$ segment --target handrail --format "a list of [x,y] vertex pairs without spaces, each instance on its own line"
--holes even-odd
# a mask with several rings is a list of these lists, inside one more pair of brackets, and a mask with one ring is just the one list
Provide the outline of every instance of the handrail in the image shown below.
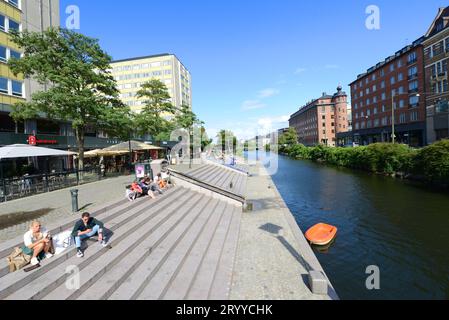
[[193,177],[170,168],[168,170],[171,176],[176,177],[174,178],[179,178],[190,183],[221,195],[244,204],[246,203],[246,199],[242,196],[234,193],[215,186],[209,184],[205,182]]

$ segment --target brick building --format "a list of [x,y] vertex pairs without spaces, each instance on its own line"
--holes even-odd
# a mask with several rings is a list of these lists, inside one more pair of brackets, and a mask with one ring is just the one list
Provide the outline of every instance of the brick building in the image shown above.
[[351,103],[353,127],[353,138],[356,143],[363,145],[379,142],[391,142],[394,129],[396,142],[408,144],[412,146],[422,146],[426,144],[426,115],[425,100],[420,93],[426,92],[424,69],[423,44],[424,36],[369,69],[350,84],[351,90]]
[[298,142],[308,146],[312,146],[322,144],[330,146],[336,146],[336,134],[348,131],[347,98],[346,93],[342,91],[342,87],[340,85],[334,95],[328,95],[325,93],[319,98],[314,100],[301,108],[296,113],[292,115],[289,121],[290,127],[295,128],[298,134]]

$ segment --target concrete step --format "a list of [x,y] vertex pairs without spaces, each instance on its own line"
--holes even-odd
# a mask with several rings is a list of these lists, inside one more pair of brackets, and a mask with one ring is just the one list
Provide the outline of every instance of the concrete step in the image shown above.
[[186,174],[190,176],[195,177],[199,176],[205,173],[210,169],[208,165],[205,165],[201,167],[197,170],[194,170],[186,172]]
[[211,166],[210,165],[207,169],[200,174],[199,175],[195,175],[194,177],[199,180],[206,181],[212,176],[216,175],[216,174],[220,173],[220,168]]
[[166,260],[175,247],[179,244],[189,231],[191,227],[195,224],[198,218],[209,205],[214,201],[212,198],[202,195],[202,199],[191,211],[187,217],[172,230],[162,242],[152,246],[152,252],[136,269],[109,298],[112,300],[136,300],[140,294],[145,288],[151,280],[160,270]]
[[222,169],[220,169],[220,173],[214,177],[208,180],[207,182],[212,185],[220,185],[224,179],[226,179],[230,174],[231,173],[226,170]]
[[[22,295],[25,300],[32,297],[39,298],[42,294],[46,294],[59,281],[64,283],[66,276],[65,272],[67,266],[77,265],[80,269],[84,268],[87,264],[99,257],[99,253],[103,254],[109,249],[100,248],[95,246],[85,252],[85,257],[81,260],[75,257],[77,251],[73,248],[68,250],[62,255],[56,256],[51,259],[42,261],[41,268],[27,274],[22,271],[10,274],[1,279],[0,288],[0,299],[4,299],[26,286],[33,286],[33,288],[29,287]],[[164,208],[173,199],[183,192],[183,188],[173,188],[162,197],[160,197],[153,202],[146,198],[141,199],[139,206],[133,207],[128,211],[116,216],[106,224],[106,228],[115,233],[109,243],[112,247],[121,241],[128,231],[138,227],[140,222],[147,217],[142,215],[147,211],[148,205],[155,210]]]
[[187,294],[186,300],[205,300],[208,298],[209,292],[213,282],[217,268],[225,242],[231,222],[234,211],[233,205],[230,210],[228,209],[219,224],[208,249],[195,276]]
[[203,210],[188,230],[184,237],[180,241],[177,246],[173,247],[166,260],[155,275],[150,279],[138,297],[139,300],[159,300],[163,295],[167,287],[176,275],[179,269],[183,264],[191,252],[192,249],[198,239],[205,230],[205,228],[212,217],[217,215],[215,212],[219,203],[219,200],[212,200]]
[[207,169],[207,166],[205,165],[201,166],[200,167],[187,172],[186,174],[189,175],[193,175],[198,174],[204,170]]
[[207,223],[204,231],[197,240],[183,264],[181,264],[168,285],[160,297],[160,299],[169,300],[184,300],[195,276],[201,264],[202,259],[205,255],[218,226],[226,211],[230,207],[224,202],[220,202],[211,218]]
[[216,273],[209,293],[208,300],[228,300],[232,283],[232,275],[235,263],[235,257],[237,249],[240,231],[240,227],[242,216],[242,208],[237,206],[235,208],[223,249]]
[[[63,284],[54,290],[43,299],[54,300],[92,299],[97,300],[103,297],[97,295],[97,289],[102,289],[100,280],[102,276],[109,273],[113,274],[115,279],[114,283],[119,282],[118,275],[118,265],[125,264],[128,268],[132,267],[133,263],[153,250],[144,246],[148,238],[156,239],[156,241],[161,241],[165,236],[161,230],[172,230],[189,212],[190,208],[194,206],[201,197],[200,195],[189,192],[166,208],[158,210],[147,219],[140,224],[139,228],[128,233],[124,240],[115,246],[107,253],[93,263],[91,263],[82,270],[81,277],[80,289],[75,291],[69,289]],[[86,298],[87,292],[90,288],[94,295],[90,298]]]

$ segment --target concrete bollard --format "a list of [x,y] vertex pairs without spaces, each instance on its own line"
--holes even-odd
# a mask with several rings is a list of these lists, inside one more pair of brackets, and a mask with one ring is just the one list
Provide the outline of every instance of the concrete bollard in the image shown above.
[[69,191],[71,192],[72,205],[72,211],[73,213],[77,213],[79,211],[78,200],[78,194],[79,190],[77,189],[73,189]]
[[309,272],[309,285],[311,290],[313,294],[318,295],[327,295],[328,293],[328,284],[327,280],[325,276],[322,272],[313,270]]

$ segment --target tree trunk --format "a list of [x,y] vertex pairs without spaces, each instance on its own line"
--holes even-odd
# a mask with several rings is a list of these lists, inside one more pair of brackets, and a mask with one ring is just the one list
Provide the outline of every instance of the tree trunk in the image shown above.
[[84,128],[81,128],[79,127],[75,129],[76,133],[76,137],[79,155],[78,158],[78,170],[82,171],[83,169],[84,171],[84,151],[85,135]]

